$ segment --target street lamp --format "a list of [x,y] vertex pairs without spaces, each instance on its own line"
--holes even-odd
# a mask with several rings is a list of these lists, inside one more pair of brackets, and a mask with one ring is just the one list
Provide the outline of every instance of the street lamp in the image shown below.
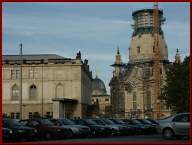
[[20,48],[20,105],[19,103],[20,107],[20,119],[22,119],[22,59],[23,61],[22,56],[22,43],[19,44]]
[[41,89],[42,93],[42,96],[41,100],[42,98],[41,102],[42,104],[41,105],[41,109],[42,119],[43,117],[44,110],[44,106],[43,102],[44,103],[43,90],[43,76],[44,78],[43,74],[43,70],[44,60],[43,59],[41,60],[42,66],[42,91]]

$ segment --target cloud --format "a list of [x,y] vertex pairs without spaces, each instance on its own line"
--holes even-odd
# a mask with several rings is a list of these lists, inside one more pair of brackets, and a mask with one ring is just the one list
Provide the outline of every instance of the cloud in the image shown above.
[[15,33],[26,36],[31,35],[60,35],[65,33],[76,32],[89,32],[106,31],[117,30],[122,29],[129,26],[131,22],[127,21],[119,20],[111,19],[113,20],[107,19],[96,18],[88,17],[78,17],[74,16],[73,18],[60,19],[62,18],[56,16],[51,18],[49,17],[32,16],[12,14],[6,14],[6,12],[3,16],[3,25],[4,33]]
[[[91,69],[93,70],[97,68],[100,70],[102,79],[104,79],[107,86],[112,74],[112,69],[109,65],[115,61],[116,47],[118,45],[120,46],[123,63],[128,61],[128,46],[131,39],[132,30],[130,25],[133,21],[131,15],[132,11],[147,7],[151,8],[153,3],[5,3],[3,6],[3,53],[18,53],[18,43],[22,41],[24,46],[24,52],[29,53],[55,53],[67,57],[74,58],[79,48],[82,52],[82,58],[88,58]],[[176,47],[182,49],[185,53],[180,54],[182,58],[185,54],[189,54],[189,19],[187,13],[189,10],[189,4],[185,5],[184,3],[180,4],[176,3],[160,3],[160,7],[164,9],[167,20],[163,28],[165,34],[165,38],[168,45],[170,60],[174,59]]]
[[[189,22],[183,21],[185,22],[177,21],[171,21],[167,23],[163,26],[163,28],[167,34],[171,35],[175,37],[181,37],[186,36],[184,37],[189,36],[189,31],[190,27]],[[177,34],[177,35],[174,34],[178,33]]]

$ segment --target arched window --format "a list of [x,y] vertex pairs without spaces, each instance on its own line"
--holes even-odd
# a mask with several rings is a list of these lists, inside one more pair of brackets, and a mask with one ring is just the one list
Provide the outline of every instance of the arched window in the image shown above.
[[56,98],[63,98],[64,96],[64,88],[62,84],[60,82],[56,87]]
[[20,91],[19,93],[19,88],[16,84],[12,86],[11,91],[11,99],[14,100],[18,100],[19,99]]
[[29,99],[36,99],[37,95],[37,88],[34,84],[30,86],[29,91]]

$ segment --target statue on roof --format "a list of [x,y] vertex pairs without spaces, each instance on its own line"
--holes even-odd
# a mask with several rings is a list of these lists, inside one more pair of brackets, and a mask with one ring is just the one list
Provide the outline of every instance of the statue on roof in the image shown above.
[[76,56],[76,59],[81,59],[81,52],[79,51]]

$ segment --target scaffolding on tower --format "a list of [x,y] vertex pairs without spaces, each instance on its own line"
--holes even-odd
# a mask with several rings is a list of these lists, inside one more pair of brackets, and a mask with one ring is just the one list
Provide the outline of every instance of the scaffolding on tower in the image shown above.
[[161,101],[160,97],[161,93],[161,86],[160,81],[161,83],[160,65],[160,56],[159,39],[160,22],[160,19],[159,14],[158,3],[156,2],[154,2],[153,15],[154,22],[153,23],[154,26],[153,27],[154,45],[155,54],[154,55],[154,71],[155,83],[155,87],[154,94],[156,95],[155,98],[155,108],[156,112],[155,114],[155,118],[159,119],[161,116]]

